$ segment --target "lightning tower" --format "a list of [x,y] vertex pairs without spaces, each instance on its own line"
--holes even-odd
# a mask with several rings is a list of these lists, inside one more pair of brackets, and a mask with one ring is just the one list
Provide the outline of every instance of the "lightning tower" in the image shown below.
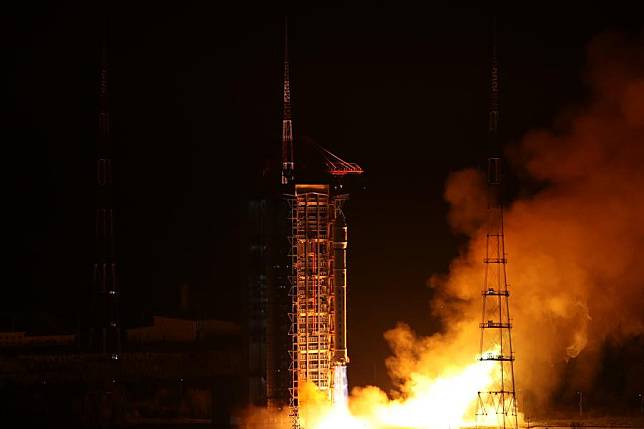
[[478,401],[476,414],[477,426],[495,426],[501,428],[517,428],[518,424],[514,372],[514,363],[515,357],[512,345],[510,309],[509,300],[510,294],[506,269],[507,263],[504,235],[502,188],[502,160],[498,134],[499,112],[499,71],[497,59],[495,33],[493,28],[490,83],[491,93],[489,115],[489,144],[487,164],[487,209],[485,271],[482,293],[482,316],[480,326],[480,341],[479,360],[484,364],[493,365],[495,380],[488,391],[478,392]]
[[112,152],[108,98],[108,76],[106,42],[102,49],[99,76],[99,93],[96,177],[96,210],[95,219],[96,251],[93,280],[94,288],[94,299],[93,312],[94,322],[90,339],[90,350],[108,355],[113,360],[118,360],[121,350],[120,332],[118,306],[118,298],[117,267],[115,255],[113,195]]
[[284,34],[284,53],[283,76],[283,107],[282,130],[282,156],[281,185],[291,185],[294,180],[294,162],[293,139],[292,116],[291,101],[290,78],[290,69],[288,53],[288,21],[285,19]]

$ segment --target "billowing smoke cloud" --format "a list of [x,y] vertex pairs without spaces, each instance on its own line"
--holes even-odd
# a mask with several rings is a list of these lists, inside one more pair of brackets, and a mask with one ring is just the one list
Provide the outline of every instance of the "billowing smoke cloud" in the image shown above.
[[[552,129],[529,132],[518,146],[507,151],[511,166],[540,190],[507,205],[505,220],[514,343],[517,354],[517,388],[536,403],[543,404],[560,381],[565,362],[583,352],[586,364],[576,375],[575,383],[590,381],[600,346],[608,339],[617,340],[644,332],[644,43],[636,43],[616,34],[605,34],[593,40],[588,49],[587,79],[591,95],[587,103],[565,113]],[[445,195],[451,206],[449,220],[455,230],[471,237],[467,249],[452,263],[448,276],[431,278],[431,284],[437,290],[432,310],[443,319],[447,331],[430,338],[416,338],[408,327],[401,326],[386,334],[395,354],[388,362],[393,378],[403,385],[413,371],[429,372],[476,352],[483,276],[485,189],[484,179],[474,170],[464,170],[449,176]]]

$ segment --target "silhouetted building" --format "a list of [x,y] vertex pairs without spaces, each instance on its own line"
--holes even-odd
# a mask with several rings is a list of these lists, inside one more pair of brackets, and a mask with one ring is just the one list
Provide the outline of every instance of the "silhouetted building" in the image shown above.
[[76,334],[56,335],[30,335],[24,332],[0,332],[0,400],[4,405],[3,420],[48,426],[62,424],[68,427],[104,427],[161,424],[206,424],[216,427],[229,427],[233,411],[243,404],[241,388],[243,384],[242,340],[239,326],[230,322],[215,320],[193,320],[154,316],[151,325],[126,330],[125,346],[116,366],[113,358],[102,353],[83,353]]

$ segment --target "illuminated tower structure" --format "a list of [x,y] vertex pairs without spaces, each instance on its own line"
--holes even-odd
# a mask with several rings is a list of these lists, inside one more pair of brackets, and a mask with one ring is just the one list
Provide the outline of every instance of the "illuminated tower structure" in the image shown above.
[[311,182],[296,180],[293,144],[293,132],[291,112],[291,92],[288,57],[285,55],[284,72],[282,147],[282,183],[285,195],[290,207],[289,260],[289,274],[291,306],[289,314],[291,344],[289,353],[290,363],[289,413],[292,428],[299,428],[300,389],[304,383],[312,383],[332,401],[345,401],[347,396],[346,366],[349,361],[347,349],[346,320],[347,316],[346,293],[347,281],[346,254],[348,241],[346,220],[342,208],[349,196],[344,190],[340,180],[347,175],[362,174],[363,170],[356,164],[344,161],[324,148],[318,148],[325,160],[325,179]]
[[478,359],[485,365],[493,365],[495,380],[487,391],[478,392],[478,399],[476,415],[478,426],[495,426],[501,428],[518,428],[518,423],[514,371],[514,363],[515,357],[512,345],[510,309],[509,300],[510,294],[506,268],[508,260],[505,247],[504,234],[502,187],[503,172],[501,151],[498,134],[499,110],[499,71],[496,53],[496,45],[494,40],[492,46],[491,73],[491,94],[489,116],[489,153],[487,161],[487,209],[485,270],[482,294],[482,316],[480,326],[480,347]]
[[94,321],[90,338],[90,350],[108,355],[113,360],[118,360],[121,350],[121,344],[118,305],[119,292],[117,278],[117,266],[115,254],[114,227],[112,158],[112,145],[110,133],[110,123],[108,97],[108,72],[106,48],[103,46],[99,74],[99,97],[96,177],[96,212],[95,217],[96,251],[93,280],[94,288],[93,313],[92,317]]

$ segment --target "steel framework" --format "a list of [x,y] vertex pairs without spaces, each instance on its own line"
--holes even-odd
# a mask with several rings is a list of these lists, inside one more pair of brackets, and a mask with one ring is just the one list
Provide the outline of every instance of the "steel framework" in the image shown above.
[[488,159],[487,172],[488,192],[487,196],[488,208],[486,230],[486,252],[484,262],[485,270],[482,294],[482,315],[480,325],[480,335],[479,360],[485,363],[490,362],[494,363],[494,381],[487,391],[479,391],[476,412],[477,426],[490,426],[491,422],[488,417],[493,413],[496,417],[495,422],[497,427],[506,428],[518,428],[518,423],[514,371],[514,363],[515,357],[512,344],[509,298],[510,294],[506,268],[507,260],[504,237],[503,206],[501,195],[502,185],[502,160],[498,143],[498,118],[499,114],[498,101],[498,66],[496,58],[496,48],[493,42],[491,73],[491,104],[489,114],[490,155]]
[[[293,131],[287,31],[285,22],[283,86],[282,151],[282,189],[289,206],[289,238],[288,271],[290,303],[289,319],[290,323],[290,360],[289,415],[292,429],[300,428],[300,389],[304,383],[311,383],[331,400],[345,400],[347,395],[346,366],[349,362],[347,350],[346,319],[346,274],[347,228],[342,207],[348,196],[334,191],[342,188],[341,184],[332,190],[329,184],[302,184],[296,182],[294,172],[295,162],[293,146]],[[337,181],[347,175],[364,173],[359,165],[345,161],[323,148],[327,173]]]
[[291,365],[290,412],[292,427],[299,428],[300,388],[304,382],[310,382],[330,400],[333,396],[337,371],[348,363],[346,340],[346,265],[347,231],[342,207],[349,195],[333,195],[328,184],[295,184],[295,193],[290,200],[292,233],[289,238],[291,245],[291,311],[289,315],[291,323]]
[[340,176],[340,177],[351,174],[362,174],[364,171],[358,164],[345,161],[336,155],[332,153],[328,150],[320,146],[319,148],[325,156],[325,160],[328,172],[333,176]]
[[292,385],[291,390],[291,409],[294,426],[299,426],[299,386],[306,381],[311,382],[323,392],[330,392],[333,378],[331,367],[333,344],[333,319],[334,299],[331,280],[332,270],[333,248],[331,238],[334,206],[328,185],[296,185],[292,208],[292,234],[291,238],[293,275],[291,295],[292,299],[291,322],[292,349],[291,356]]

